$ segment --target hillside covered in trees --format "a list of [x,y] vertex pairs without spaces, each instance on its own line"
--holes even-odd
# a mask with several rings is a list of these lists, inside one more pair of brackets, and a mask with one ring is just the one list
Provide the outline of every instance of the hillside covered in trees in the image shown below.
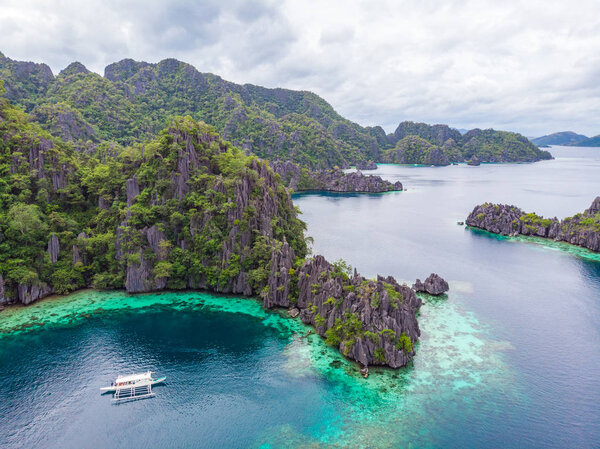
[[422,302],[411,289],[390,277],[367,281],[342,262],[331,264],[321,256],[306,259],[305,225],[299,218],[288,191],[267,163],[221,140],[214,128],[187,116],[173,118],[155,138],[123,147],[109,142],[84,152],[44,130],[25,113],[0,96],[0,309],[11,303],[28,304],[52,294],[65,294],[81,288],[123,289],[131,293],[154,291],[196,289],[261,297],[266,308],[283,307],[291,309],[345,355],[365,365],[376,364],[397,367],[407,364],[415,353],[413,344],[420,338],[416,313]]
[[473,160],[481,162],[531,162],[552,158],[549,152],[541,150],[521,134],[490,129],[483,130],[474,129],[462,135],[459,131],[451,128],[446,125],[428,125],[424,123],[402,122],[393,134],[388,138],[393,147],[382,151],[381,158],[383,162],[406,164],[447,165],[451,163],[466,162]]
[[[103,142],[112,141],[124,146],[150,139],[168,124],[174,116],[187,115],[211,125],[225,139],[247,152],[268,160],[290,161],[311,169],[346,167],[365,161],[404,163],[433,163],[462,162],[476,156],[481,161],[497,162],[534,161],[549,158],[549,154],[539,150],[518,134],[492,130],[472,130],[464,136],[445,125],[427,125],[403,121],[394,134],[387,135],[381,127],[363,127],[342,117],[325,100],[310,92],[231,83],[213,74],[200,72],[190,65],[171,58],[154,64],[127,59],[108,65],[103,76],[91,72],[79,62],[72,63],[55,77],[48,65],[11,60],[0,53],[0,79],[5,81],[6,95],[12,102],[23,107],[41,127],[64,140],[73,142],[80,151],[87,151]],[[426,140],[427,145],[415,138]],[[402,140],[410,136],[409,142]]]

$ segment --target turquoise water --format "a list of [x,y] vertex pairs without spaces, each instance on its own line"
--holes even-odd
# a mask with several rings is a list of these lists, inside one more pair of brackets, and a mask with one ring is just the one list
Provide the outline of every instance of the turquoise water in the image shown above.
[[[279,313],[265,312],[255,300],[198,293],[168,293],[132,296],[119,292],[83,291],[65,298],[45,300],[27,308],[12,308],[0,313],[0,447],[386,447],[598,447],[600,432],[600,264],[592,253],[545,241],[505,239],[457,226],[477,202],[504,201],[546,215],[570,215],[586,208],[600,191],[600,150],[552,148],[558,159],[534,164],[433,167],[379,166],[378,174],[404,183],[408,191],[378,195],[308,194],[294,197],[315,240],[315,251],[334,259],[342,256],[366,275],[389,274],[410,282],[436,271],[450,281],[451,291],[446,299],[425,298],[419,317],[422,335],[413,365],[400,370],[373,370],[367,381],[358,376],[356,367],[327,346],[300,322]],[[166,385],[155,388],[156,398],[115,406],[97,390],[117,374],[149,368],[168,376]]]

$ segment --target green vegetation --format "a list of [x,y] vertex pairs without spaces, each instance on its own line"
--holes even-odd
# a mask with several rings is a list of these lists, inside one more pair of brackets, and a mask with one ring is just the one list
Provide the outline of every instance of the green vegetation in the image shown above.
[[375,360],[379,363],[383,364],[387,363],[386,360],[385,350],[383,348],[379,347],[380,348],[376,348],[375,351],[374,356],[375,354]]
[[327,343],[333,346],[338,346],[343,343],[345,355],[348,355],[356,341],[364,337],[365,333],[362,323],[356,314],[346,311],[343,321],[341,318],[336,319],[334,326],[328,329],[325,334]]
[[600,212],[593,214],[577,214],[572,217],[565,218],[561,223],[562,227],[571,235],[579,233],[590,232],[600,233]]
[[526,226],[532,227],[539,226],[548,227],[552,224],[552,220],[539,216],[534,213],[529,213],[521,216],[520,219]]
[[307,169],[346,167],[365,160],[399,163],[445,165],[452,162],[468,160],[475,156],[484,161],[494,162],[513,161],[532,161],[551,157],[518,134],[491,130],[472,130],[464,136],[447,126],[408,122],[401,123],[395,133],[387,136],[381,127],[365,128],[342,117],[324,100],[311,92],[274,89],[230,83],[215,75],[199,72],[190,65],[170,58],[152,65],[127,59],[107,66],[104,77],[89,71],[79,63],[72,64],[55,77],[47,65],[14,61],[0,54],[0,79],[6,80],[7,98],[26,109],[43,128],[66,141],[73,142],[83,152],[112,141],[107,151],[114,149],[114,142],[126,146],[148,141],[178,116],[188,116],[213,126],[216,132],[236,146],[265,159],[296,162],[303,167],[298,185],[301,190],[315,188]]
[[398,339],[396,344],[396,348],[398,349],[402,349],[408,353],[411,353],[413,350],[413,345],[411,340],[403,331],[402,333]]
[[379,146],[370,131],[342,117],[324,100],[311,92],[264,88],[250,85],[236,85],[211,74],[202,74],[190,65],[173,59],[164,60],[157,64],[149,64],[126,60],[112,64],[105,69],[105,78],[88,71],[82,65],[72,64],[55,78],[46,65],[44,70],[30,71],[21,75],[23,64],[0,55],[0,79],[5,79],[11,87],[8,98],[27,109],[46,128],[64,139],[71,139],[84,147],[88,142],[116,141],[125,146],[148,140],[163,128],[176,116],[186,115],[214,126],[216,131],[240,148],[251,148],[255,155],[270,159],[291,160],[306,167],[317,168],[347,166],[360,160],[374,160]]
[[485,162],[507,162],[518,161],[527,162],[552,158],[549,153],[538,148],[522,135],[515,133],[490,129],[485,130],[475,129],[462,136],[459,132],[444,125],[435,125],[431,126],[423,123],[403,122],[389,140],[396,145],[392,148],[384,149],[380,158],[385,162],[409,164],[444,165],[455,162],[463,162],[475,159]]
[[393,286],[389,284],[385,283],[384,282],[384,287],[388,295],[390,302],[391,307],[395,309],[398,309],[398,304],[399,304],[403,303],[404,299],[402,293],[395,290]]
[[[245,272],[254,291],[261,291],[266,285],[272,252],[286,240],[300,259],[306,254],[305,225],[298,218],[287,192],[264,163],[221,140],[211,127],[187,117],[176,118],[155,138],[144,143],[123,147],[112,144],[98,145],[93,153],[76,152],[73,145],[54,137],[31,121],[26,113],[0,98],[0,270],[9,296],[16,297],[17,286],[48,286],[58,293],[65,293],[90,284],[98,288],[123,288],[128,270],[139,270],[139,276],[149,289],[162,284],[171,289],[187,288],[190,284],[219,291],[231,291],[233,282],[241,272]],[[278,212],[265,221],[257,216],[261,203],[269,200]],[[139,186],[139,194],[128,208],[126,182],[134,178]],[[236,201],[236,193],[242,183],[249,189],[246,207]],[[57,260],[51,261],[49,242],[53,234],[58,240]],[[159,241],[154,248],[149,244],[151,230]]]

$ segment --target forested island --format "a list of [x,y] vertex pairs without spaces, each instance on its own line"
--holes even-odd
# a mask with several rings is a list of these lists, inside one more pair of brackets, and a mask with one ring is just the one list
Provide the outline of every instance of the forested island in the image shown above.
[[583,247],[596,252],[600,251],[600,197],[596,197],[590,207],[582,213],[560,220],[556,218],[545,218],[534,213],[526,213],[516,206],[499,204],[486,203],[476,206],[466,220],[468,226],[482,229],[497,234],[514,236],[518,235],[542,237],[564,242]]
[[2,172],[0,187],[0,305],[15,303],[27,304],[55,293],[65,294],[81,288],[124,289],[131,293],[166,290],[196,289],[261,297],[266,307],[294,308],[304,322],[314,325],[318,333],[347,356],[365,365],[404,366],[411,358],[420,332],[415,314],[422,303],[413,290],[389,277],[366,280],[342,262],[331,264],[321,256],[308,258],[303,222],[299,220],[287,189],[268,164],[220,139],[215,129],[188,116],[175,118],[153,139],[127,146],[106,143],[86,151],[47,132],[6,99],[0,97],[0,165]]
[[500,163],[505,162],[533,162],[553,158],[547,151],[541,150],[520,134],[490,129],[484,130],[474,129],[462,135],[459,131],[451,128],[446,125],[428,125],[424,123],[402,122],[393,134],[387,137],[391,147],[382,150],[380,159],[384,162],[406,164],[418,164],[443,166],[461,162],[472,162],[471,166],[484,162]]
[[460,132],[445,125],[429,125],[422,123],[402,122],[394,133],[387,135],[381,126],[363,127],[342,117],[325,100],[310,92],[231,83],[213,74],[200,72],[190,65],[173,59],[167,59],[155,64],[126,59],[107,66],[103,76],[93,73],[80,63],[74,62],[55,76],[47,65],[13,60],[0,54],[0,79],[4,80],[8,98],[15,104],[23,107],[40,126],[62,140],[71,142],[83,152],[89,152],[99,146],[128,145],[145,141],[163,129],[174,116],[187,115],[213,126],[220,136],[246,152],[271,161],[293,162],[311,171],[335,169],[376,162],[439,165],[476,160],[483,162],[531,162],[551,158],[550,154],[540,150],[519,134],[493,130],[471,130],[463,136]]

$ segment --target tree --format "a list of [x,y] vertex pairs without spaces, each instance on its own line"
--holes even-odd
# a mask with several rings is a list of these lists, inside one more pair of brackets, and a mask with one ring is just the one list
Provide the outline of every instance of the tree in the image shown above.
[[17,203],[12,205],[8,213],[8,226],[11,230],[20,234],[22,238],[29,237],[33,237],[38,236],[43,233],[46,233],[48,228],[47,224],[43,222],[40,210],[37,205],[29,204]]

